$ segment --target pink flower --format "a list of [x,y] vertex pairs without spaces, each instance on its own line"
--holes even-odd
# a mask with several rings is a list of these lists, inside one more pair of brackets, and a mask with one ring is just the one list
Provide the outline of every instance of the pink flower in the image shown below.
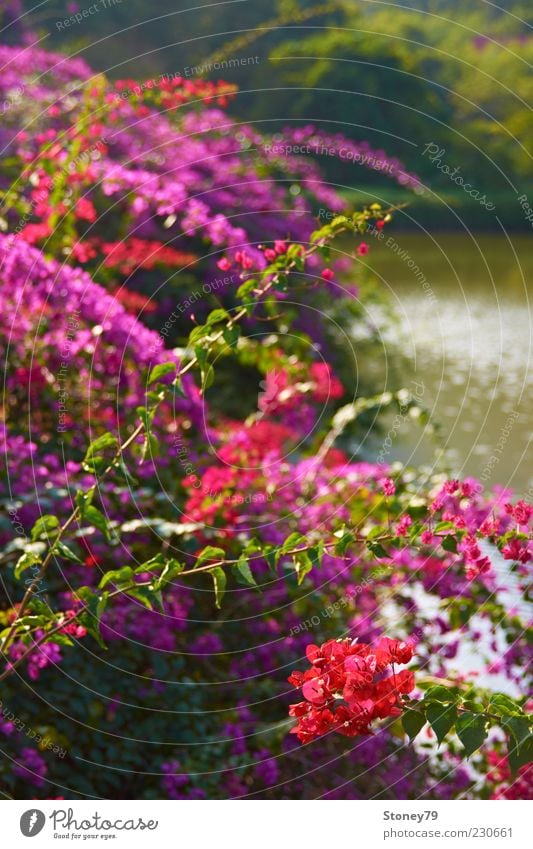
[[533,513],[533,507],[522,500],[519,500],[516,505],[506,504],[505,507],[506,512],[514,518],[519,525],[527,525]]
[[326,701],[326,694],[323,680],[318,678],[313,678],[305,682],[302,687],[302,694],[308,701],[317,706],[324,705]]
[[379,483],[385,495],[390,496],[394,495],[396,491],[395,484],[391,478],[384,478],[379,481]]
[[406,536],[409,528],[412,524],[412,518],[408,515],[404,515],[397,524],[395,531],[398,536]]
[[369,245],[363,242],[359,245],[357,249],[357,253],[359,256],[363,256],[369,253]]
[[488,557],[483,557],[467,565],[465,571],[467,579],[471,581],[478,577],[481,574],[487,574],[491,569],[491,563]]
[[328,363],[313,363],[310,368],[310,375],[312,380],[315,385],[312,394],[313,399],[320,403],[325,403],[330,400],[338,399],[344,395],[344,389],[341,383],[333,373],[331,368]]
[[511,560],[525,564],[530,560],[530,555],[526,545],[522,545],[517,539],[511,539],[508,543],[502,550],[503,557],[507,560]]
[[75,208],[76,213],[78,218],[92,222],[96,221],[97,215],[94,206],[91,201],[85,198],[80,198],[77,202]]
[[448,494],[454,494],[459,488],[459,480],[453,479],[445,482],[443,487],[443,491]]
[[237,251],[235,254],[235,261],[245,270],[253,268],[253,260],[248,255],[245,251]]
[[333,280],[334,278],[334,272],[329,268],[325,268],[321,273],[322,278],[328,282]]

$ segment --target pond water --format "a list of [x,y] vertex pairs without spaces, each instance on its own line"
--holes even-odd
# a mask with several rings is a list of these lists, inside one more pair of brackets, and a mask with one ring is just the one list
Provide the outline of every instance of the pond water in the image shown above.
[[[363,368],[370,373],[376,391],[396,389],[403,385],[417,391],[433,420],[441,425],[441,444],[448,467],[456,474],[480,477],[488,488],[495,484],[510,485],[519,495],[532,497],[533,476],[528,454],[531,436],[533,384],[531,365],[532,336],[531,299],[533,292],[533,237],[526,236],[395,233],[392,228],[379,238],[376,232],[367,239],[371,251],[362,259],[387,293],[399,318],[392,320],[381,307],[367,306],[367,320],[378,330],[380,341],[377,352]],[[389,457],[412,464],[435,463],[435,446],[419,426],[405,420],[394,434]],[[366,454],[375,457],[382,439],[363,446]]]

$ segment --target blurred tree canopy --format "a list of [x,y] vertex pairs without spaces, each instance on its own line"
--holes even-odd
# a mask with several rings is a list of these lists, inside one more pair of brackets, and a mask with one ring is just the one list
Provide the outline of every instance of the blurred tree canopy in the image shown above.
[[[156,6],[140,0],[99,0],[99,11],[65,28],[59,25],[67,17],[92,5],[88,0],[72,3],[49,0],[32,12],[33,3],[21,0],[6,5],[26,9],[28,27],[43,37],[43,46],[81,55],[113,77],[148,77],[163,73],[195,73],[198,65],[208,77],[229,79],[241,89],[232,111],[269,129],[299,120],[313,122],[330,132],[338,131],[367,140],[395,155],[433,187],[464,195],[422,152],[430,142],[445,150],[445,163],[458,168],[479,190],[514,198],[510,206],[516,214],[516,192],[531,183],[533,62],[533,4],[528,0],[507,0],[504,8],[484,0],[396,0],[395,5],[377,0],[225,0],[221,3],[159,0]],[[334,180],[341,174],[340,166],[324,162]],[[376,180],[375,175],[365,178],[358,168],[357,178]],[[255,63],[236,62],[257,56]]]

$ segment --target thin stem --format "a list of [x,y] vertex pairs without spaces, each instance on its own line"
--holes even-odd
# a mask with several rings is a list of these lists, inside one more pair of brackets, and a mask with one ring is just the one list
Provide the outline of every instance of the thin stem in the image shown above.
[[[49,640],[54,635],[62,631],[88,609],[87,605],[83,605],[71,616],[63,620],[51,630],[46,632],[13,663],[9,663],[0,675],[0,682],[7,677],[43,644]],[[145,586],[149,586],[149,582],[143,583],[135,583],[119,589],[109,594],[109,599],[129,590]]]
[[[67,530],[80,517],[80,508],[76,507],[72,513],[58,531],[38,572],[29,585],[18,608],[17,615],[2,643],[2,653],[6,653],[12,641],[18,622],[26,611],[35,590],[45,575],[59,543]],[[144,429],[144,424],[140,423],[124,443],[119,446],[112,460],[100,477],[100,481],[110,473],[127,448],[140,436]],[[184,366],[178,370],[175,380],[179,379],[198,363],[198,359],[195,354],[192,359]],[[246,308],[241,308],[228,322],[225,329],[233,327],[242,318],[247,314]],[[260,292],[261,296],[267,293],[278,277],[275,276],[267,282]],[[222,339],[224,330],[219,332],[211,340],[213,344]],[[294,261],[289,264],[289,269],[294,265]],[[309,254],[316,248],[311,248]]]
[[[59,544],[67,530],[80,516],[80,508],[76,507],[57,533],[44,559],[38,572],[28,587],[19,606],[16,617],[2,643],[2,653],[6,655],[17,628],[18,623],[27,609],[36,588],[45,575]],[[107,476],[112,470],[125,451],[137,438],[144,431],[144,424],[140,423],[126,440],[118,447],[114,457],[100,476],[100,480]],[[281,274],[285,274],[295,267],[297,260],[296,258],[289,261],[286,267],[275,274],[255,292],[257,301],[270,290]],[[239,321],[247,315],[247,307],[242,307],[229,320],[223,330],[218,332],[209,340],[212,346],[223,337],[224,330],[231,328]],[[303,252],[298,259],[305,260],[323,246],[328,241],[324,238]],[[175,379],[177,381],[198,363],[198,358],[195,354],[189,362],[178,370]],[[238,561],[223,561],[205,566],[180,573],[186,575],[196,572],[205,571],[216,566]],[[333,235],[337,236],[349,229],[347,223],[337,228]],[[379,213],[383,215],[389,214],[394,208],[390,209]],[[306,549],[301,548],[286,554],[295,553]],[[44,639],[49,637],[49,633]]]
[[[58,633],[77,619],[88,609],[85,604],[74,612],[72,616],[64,620],[54,628],[44,634],[14,663],[9,663],[5,670],[0,674],[0,682],[4,679],[25,660],[44,643],[51,639],[54,634]],[[215,561],[205,565],[180,572],[177,577],[187,576],[207,572],[217,567],[230,566],[238,563],[239,559],[232,559]],[[109,594],[109,599],[133,589],[151,585],[152,582],[137,582],[120,588]],[[289,556],[308,550],[313,547],[315,543],[310,544],[289,550],[282,555]],[[335,540],[324,544],[325,549],[334,547],[339,541]],[[360,535],[355,535],[353,542],[364,542],[365,538]],[[249,560],[260,559],[264,556],[259,554],[255,557],[251,556]],[[382,541],[392,537],[384,536],[376,539]]]
[[[475,713],[467,708],[455,704],[456,710],[460,713],[472,713],[477,716],[484,716],[495,721],[501,725],[502,717],[483,710]],[[424,716],[426,715],[423,709],[417,705],[421,704],[412,702],[405,705],[406,708]],[[439,679],[435,679],[441,683],[443,682]],[[451,706],[454,703],[450,703]]]

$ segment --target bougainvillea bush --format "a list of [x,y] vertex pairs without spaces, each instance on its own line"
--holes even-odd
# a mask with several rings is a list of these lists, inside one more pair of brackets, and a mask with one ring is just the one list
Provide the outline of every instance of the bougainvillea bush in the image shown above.
[[[0,787],[14,798],[531,798],[532,739],[526,688],[529,648],[526,615],[533,508],[500,487],[485,493],[477,481],[368,461],[353,448],[369,430],[378,434],[382,410],[422,419],[417,397],[409,392],[364,395],[350,328],[364,321],[364,291],[359,292],[366,229],[393,226],[394,211],[376,205],[349,214],[301,144],[313,150],[332,139],[305,125],[270,138],[231,117],[233,90],[228,84],[180,78],[110,82],[82,63],[27,46],[1,49],[0,95],[5,105],[1,142],[0,327],[3,384],[1,533]],[[419,181],[380,150],[363,159],[388,161],[387,175],[414,192]]]

